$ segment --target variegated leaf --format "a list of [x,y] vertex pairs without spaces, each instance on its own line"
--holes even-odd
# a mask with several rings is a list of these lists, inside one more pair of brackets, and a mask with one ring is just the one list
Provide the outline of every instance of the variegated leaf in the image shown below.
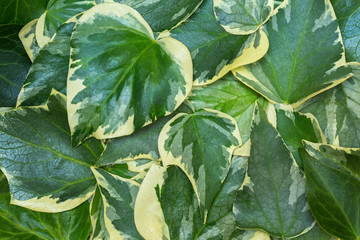
[[108,232],[110,239],[142,239],[136,229],[134,221],[134,210],[135,200],[139,189],[139,185],[137,182],[114,175],[100,168],[91,168],[96,178],[99,188],[104,206],[104,220],[107,232]]
[[248,164],[247,179],[237,194],[233,210],[237,226],[241,229],[261,229],[273,236],[283,238],[290,238],[301,234],[309,230],[313,227],[314,222],[307,204],[305,193],[305,179],[295,161],[295,160],[276,130],[268,121],[266,114],[260,107],[256,107],[250,139],[251,143],[250,157],[248,159]]
[[34,19],[34,20],[25,25],[20,31],[19,34],[19,39],[20,39],[27,54],[31,61],[33,62],[40,50],[40,46],[38,44],[36,40],[35,34],[36,26],[38,19]]
[[160,133],[158,146],[161,158],[164,166],[173,165],[177,165],[185,172],[193,186],[199,200],[203,216],[205,217],[212,203],[230,168],[231,158],[233,152],[235,148],[242,144],[238,128],[235,120],[228,115],[215,110],[203,109],[191,114],[181,113],[177,115],[166,124]]
[[41,48],[45,46],[50,40],[53,36],[57,30],[59,26],[66,22],[66,21],[72,17],[89,9],[95,5],[95,0],[50,0],[44,13],[40,17],[36,25],[36,34],[35,34],[37,42]]
[[255,62],[264,56],[270,46],[266,35],[262,30],[249,36],[235,36],[226,32],[218,23],[213,12],[213,0],[206,0],[189,20],[178,27],[170,31],[170,36],[180,41],[186,45],[190,51],[194,64],[194,85],[200,85],[209,84],[219,79],[234,68],[247,64]]
[[314,114],[318,120],[328,142],[328,143],[345,147],[355,147],[360,148],[360,68],[360,63],[351,63],[352,69],[354,76],[340,85],[313,98],[307,101],[297,109],[301,112]]
[[36,57],[25,80],[24,84],[19,94],[17,101],[17,106],[33,106],[40,105],[46,102],[53,88],[65,94],[66,93],[67,75],[69,66],[70,46],[70,37],[76,21],[75,17],[73,21],[65,23],[61,25],[51,41],[46,44],[40,51]]
[[360,149],[343,148],[337,146],[321,144],[317,144],[305,141],[304,144],[307,154],[302,154],[302,158],[304,163],[304,168],[307,181],[306,184],[306,193],[311,211],[319,225],[327,232],[345,240],[351,240],[360,238],[360,179]]
[[190,54],[185,46],[176,40],[168,37],[154,40],[153,34],[149,26],[138,12],[128,6],[116,3],[107,3],[96,6],[82,15],[78,21],[73,32],[71,42],[71,58],[67,89],[69,121],[72,134],[72,145],[76,146],[86,139],[92,136],[101,139],[118,137],[128,135],[161,117],[171,114],[183,102],[190,91],[192,82],[192,63]]
[[23,47],[18,37],[18,33],[21,29],[21,25],[0,25],[0,107],[15,107],[16,103],[16,99],[27,74],[31,64]]
[[90,213],[92,228],[92,233],[90,239],[93,240],[110,240],[108,231],[107,230],[105,226],[104,208],[104,204],[102,198],[99,188],[98,186],[92,198],[90,208]]
[[271,101],[277,103],[292,104],[295,108],[303,102],[321,92],[333,87],[352,76],[350,69],[346,64],[342,40],[335,14],[331,4],[329,0],[286,0],[277,10],[278,12],[264,25],[262,29],[267,32],[269,38],[270,46],[268,53],[259,61],[253,64],[238,68],[233,71],[236,77]]
[[103,149],[101,142],[93,139],[76,148],[71,147],[69,130],[66,111],[66,100],[64,95],[53,91],[46,105],[37,107],[28,107],[18,108],[0,115],[0,167],[9,181],[12,203],[38,211],[53,212],[59,212],[74,208],[89,198],[94,192],[96,182],[90,168],[97,160]]
[[244,35],[253,33],[259,29],[270,17],[273,12],[274,6],[274,0],[214,0],[214,12],[218,21],[226,31],[232,34],[240,35]]
[[298,237],[294,238],[291,239],[295,240],[340,240],[336,237],[331,235],[326,232],[317,224],[311,229],[311,230],[304,234]]

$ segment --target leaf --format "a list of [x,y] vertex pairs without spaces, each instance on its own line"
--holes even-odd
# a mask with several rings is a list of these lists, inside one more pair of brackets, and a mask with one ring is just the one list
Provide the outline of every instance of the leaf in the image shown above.
[[322,129],[329,144],[338,145],[345,147],[355,147],[360,148],[360,96],[359,92],[360,86],[360,63],[350,63],[354,74],[354,76],[340,85],[309,100],[299,107],[298,110],[305,113],[312,113],[317,118]]
[[180,1],[176,0],[160,1],[162,0],[145,0],[141,1],[135,0],[96,0],[99,2],[116,2],[127,5],[137,10],[144,18],[149,24],[151,28],[154,32],[161,32],[172,29],[174,27],[179,25],[186,20],[189,16],[193,14],[203,1],[203,0]]
[[231,34],[242,35],[250,34],[256,31],[269,19],[273,12],[274,6],[274,1],[272,0],[214,0],[214,12],[218,21],[225,30]]
[[347,61],[355,61],[360,62],[360,51],[359,47],[360,35],[360,27],[358,23],[360,15],[360,2],[355,0],[346,1],[342,0],[330,0],[334,8],[339,24],[344,44],[345,48],[345,52]]
[[189,101],[194,105],[196,109],[207,108],[217,110],[230,115],[235,119],[239,127],[240,135],[243,142],[248,141],[250,133],[250,127],[256,100],[261,101],[264,105],[266,101],[255,92],[241,83],[231,74],[228,74],[218,81],[212,84],[194,88],[189,97]]
[[298,237],[294,238],[291,239],[296,240],[331,240],[335,240],[339,239],[327,233],[318,226],[318,224],[316,224],[310,231]]
[[23,1],[15,0],[8,0],[6,1],[0,1],[0,24],[19,24],[24,25],[34,19],[39,17],[43,13],[47,6],[48,0],[21,0]]
[[90,213],[92,226],[92,233],[90,239],[96,239],[109,240],[109,234],[105,226],[104,213],[104,206],[99,187],[97,187],[95,192],[91,201],[90,209]]
[[326,231],[342,239],[347,240],[359,239],[360,235],[360,212],[359,208],[360,204],[360,170],[359,166],[360,158],[360,149],[353,149],[345,148],[329,145],[312,143],[305,141],[304,144],[307,154],[302,154],[307,182],[306,187],[306,191],[310,208],[313,215],[320,226]]
[[0,231],[1,239],[10,239],[14,240],[19,239],[57,239],[61,240],[70,239],[86,239],[89,234],[91,226],[89,216],[89,203],[87,202],[72,210],[60,213],[42,213],[33,211],[10,204],[10,195],[7,193],[0,193],[0,224],[1,226]]
[[294,159],[292,155],[276,130],[268,121],[265,112],[260,107],[256,107],[250,139],[251,143],[250,155],[248,162],[247,180],[237,194],[233,211],[235,217],[236,225],[241,229],[262,229],[274,237],[289,238],[302,234],[309,230],[313,227],[314,222],[307,204],[305,193],[305,179]]
[[51,41],[44,46],[36,57],[25,80],[24,84],[19,94],[17,101],[17,106],[34,106],[44,104],[48,98],[53,88],[64,94],[66,93],[67,75],[69,66],[70,46],[70,39],[72,31],[76,22],[76,18],[74,20],[61,25]]
[[235,36],[226,32],[219,24],[216,19],[213,12],[213,0],[205,0],[198,10],[193,14],[189,20],[178,27],[170,31],[170,36],[180,41],[187,46],[191,53],[194,67],[194,85],[200,85],[209,84],[221,78],[232,69],[247,64],[252,63],[263,57],[269,48],[268,41],[266,34],[262,31],[255,33],[250,36]]
[[155,41],[151,29],[141,16],[133,9],[125,5],[114,3],[109,3],[96,6],[82,15],[75,27],[71,41],[71,56],[67,90],[69,121],[72,134],[72,142],[75,147],[85,139],[93,136],[99,139],[118,137],[128,135],[159,118],[170,114],[183,102],[190,91],[192,80],[192,65],[189,52],[181,43],[171,38],[162,38]]
[[1,170],[0,171],[0,194],[4,193],[8,193],[9,192],[9,188],[7,180],[4,174],[3,174]]
[[72,209],[88,199],[95,192],[95,179],[89,167],[94,165],[103,149],[101,142],[92,139],[76,149],[71,147],[69,130],[66,112],[66,101],[65,96],[57,92],[53,92],[46,105],[37,107],[28,107],[18,108],[0,115],[0,167],[9,181],[12,203],[21,206],[37,211],[58,212]]
[[36,25],[36,38],[37,42],[42,49],[50,40],[58,29],[58,27],[64,23],[72,17],[89,9],[95,5],[95,0],[50,0],[47,6],[46,10],[40,17]]
[[30,67],[31,63],[28,58],[17,35],[22,26],[19,25],[0,25],[0,107],[14,107],[16,103],[17,96],[25,79],[27,73]]
[[261,94],[272,102],[290,104],[295,108],[303,102],[312,97],[334,86],[351,77],[350,69],[346,64],[341,36],[334,11],[329,0],[288,0],[283,3],[276,14],[263,26],[263,30],[267,32],[269,38],[270,46],[268,53],[258,62],[238,68],[233,71],[236,77],[240,79],[242,82]]
[[203,216],[205,217],[219,189],[228,173],[230,167],[232,152],[241,144],[241,140],[236,122],[229,116],[221,112],[209,109],[204,109],[191,114],[181,113],[177,115],[166,124],[160,133],[158,145],[161,158],[164,166],[173,165],[177,165],[185,172],[193,186],[197,195]]
[[134,221],[134,209],[135,201],[139,188],[139,184],[135,181],[119,177],[99,168],[91,168],[96,178],[101,194],[104,207],[104,220],[107,231],[109,234],[110,239],[142,239],[136,229]]
[[97,163],[97,166],[103,166],[105,165],[119,163],[130,160],[142,159],[145,158],[155,160],[159,160],[160,156],[158,150],[158,140],[160,132],[164,125],[172,118],[178,113],[182,112],[189,113],[194,113],[193,107],[190,102],[185,101],[173,114],[159,119],[153,123],[143,128],[128,136],[113,139],[108,142],[106,149],[102,155]]
[[38,19],[35,19],[27,24],[20,30],[19,35],[19,39],[20,39],[25,50],[32,63],[40,50],[40,47],[37,42],[35,36],[36,26]]
[[303,149],[302,140],[306,140],[314,142],[326,143],[326,140],[322,132],[318,122],[315,117],[311,114],[303,114],[290,110],[276,109],[276,128],[287,146],[294,157],[298,166],[303,170],[303,166],[299,151],[299,149]]

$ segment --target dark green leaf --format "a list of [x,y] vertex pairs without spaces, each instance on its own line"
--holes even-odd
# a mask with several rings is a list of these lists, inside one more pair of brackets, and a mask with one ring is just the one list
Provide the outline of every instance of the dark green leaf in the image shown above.
[[107,230],[105,226],[104,213],[104,205],[101,194],[99,188],[100,187],[97,187],[92,199],[90,207],[90,212],[92,227],[92,232],[91,239],[95,239],[110,240],[108,231]]
[[43,13],[46,8],[47,4],[49,0],[2,0],[0,3],[0,24],[20,24],[24,25],[34,19],[39,17]]

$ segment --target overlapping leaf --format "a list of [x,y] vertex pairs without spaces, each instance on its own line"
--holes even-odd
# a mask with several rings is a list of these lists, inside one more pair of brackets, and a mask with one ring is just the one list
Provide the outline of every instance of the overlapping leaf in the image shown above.
[[101,142],[93,139],[76,148],[71,147],[69,130],[66,111],[66,100],[63,95],[57,92],[53,92],[45,106],[19,108],[0,115],[0,166],[9,181],[12,203],[38,211],[57,212],[72,209],[88,199],[94,193],[96,181],[89,167],[94,165],[103,149]]
[[67,88],[69,121],[72,134],[72,142],[75,147],[85,139],[92,136],[101,139],[128,135],[159,118],[170,114],[183,102],[190,91],[192,82],[192,64],[190,54],[184,45],[174,39],[168,37],[154,40],[152,31],[140,14],[133,9],[125,5],[114,3],[107,3],[99,5],[84,13],[75,26],[71,41],[71,54],[70,67]]
[[24,25],[34,19],[39,17],[43,13],[47,6],[48,0],[21,0],[23,1],[15,0],[8,0],[6,1],[0,1],[0,24],[19,24]]
[[273,102],[280,103],[292,104],[296,107],[309,98],[338,84],[352,76],[350,69],[346,64],[342,40],[335,14],[329,0],[291,0],[283,2],[282,6],[278,8],[277,13],[264,25],[263,30],[267,32],[269,38],[270,46],[268,53],[260,61],[234,70],[234,74],[244,83],[254,89]]
[[337,147],[337,146],[317,144],[305,142],[305,148],[308,154],[302,154],[307,182],[306,187],[306,191],[310,208],[312,213],[320,226],[328,232],[344,240],[351,240],[360,238],[360,179],[360,149],[353,149]]
[[333,240],[340,240],[337,238],[329,234],[319,227],[317,223],[311,230],[304,234],[298,237],[294,238],[291,239],[295,240]]
[[238,192],[236,198],[233,210],[237,226],[241,229],[261,229],[273,236],[283,238],[288,238],[297,236],[311,229],[314,222],[307,204],[307,200],[305,194],[305,179],[289,150],[274,127],[268,122],[266,114],[261,108],[257,107],[255,111],[254,119],[250,138],[251,144],[250,156],[248,159],[248,178],[246,182]]
[[36,30],[36,26],[38,19],[34,19],[34,20],[25,25],[20,31],[19,33],[19,37],[28,56],[32,62],[33,62],[40,50],[40,46],[38,44],[36,40],[35,34]]
[[104,208],[104,204],[101,195],[99,188],[98,186],[92,198],[90,208],[90,215],[91,219],[92,229],[91,239],[96,239],[109,240],[109,234],[105,226]]
[[247,64],[252,63],[260,59],[268,51],[269,43],[266,34],[261,31],[249,36],[237,36],[227,33],[217,22],[213,12],[213,0],[205,0],[204,2],[196,12],[189,20],[178,27],[170,31],[170,36],[184,43],[190,51],[194,64],[194,84],[199,85],[208,84],[219,79],[232,69]]

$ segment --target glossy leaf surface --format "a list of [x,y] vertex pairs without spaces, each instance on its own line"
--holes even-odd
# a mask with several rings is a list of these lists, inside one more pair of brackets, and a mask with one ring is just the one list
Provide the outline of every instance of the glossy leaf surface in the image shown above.
[[47,4],[49,0],[21,0],[23,1],[15,0],[9,0],[5,1],[0,1],[0,24],[19,24],[24,25],[32,20],[37,18],[43,13],[46,8]]

